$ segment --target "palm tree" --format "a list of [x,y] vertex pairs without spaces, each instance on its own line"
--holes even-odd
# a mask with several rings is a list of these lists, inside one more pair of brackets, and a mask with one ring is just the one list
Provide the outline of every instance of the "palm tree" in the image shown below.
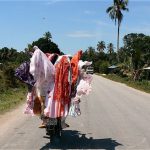
[[46,39],[49,41],[51,40],[52,36],[50,32],[48,31],[49,32],[45,32],[44,37]]
[[95,53],[95,49],[91,46],[89,47],[88,47],[87,51],[89,55],[93,55]]
[[122,11],[128,11],[127,4],[128,6],[128,0],[114,0],[114,2],[112,6],[108,7],[106,11],[109,15],[112,20],[115,20],[115,26],[117,21],[118,30],[117,37],[117,52],[119,49],[119,41],[120,27],[123,17],[123,15]]
[[107,48],[108,54],[112,54],[114,51],[114,45],[111,43],[110,42],[107,46]]
[[94,61],[95,54],[95,50],[91,45],[90,48],[89,46],[87,50],[86,50],[88,55],[87,56],[88,61]]
[[108,57],[108,61],[109,59],[110,64],[112,64],[114,59],[115,59],[114,50],[114,45],[111,43],[110,42],[107,46],[107,50],[108,56],[107,54]]
[[33,46],[31,45],[33,44],[29,44],[28,43],[27,48],[25,51],[27,52],[28,51],[32,51]]
[[103,41],[99,41],[101,42],[98,42],[97,46],[97,50],[100,52],[104,52],[105,47],[106,49],[105,42]]

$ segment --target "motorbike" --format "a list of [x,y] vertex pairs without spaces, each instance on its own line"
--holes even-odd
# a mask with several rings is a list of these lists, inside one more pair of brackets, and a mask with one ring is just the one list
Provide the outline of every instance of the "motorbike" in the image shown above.
[[46,135],[50,137],[50,143],[52,143],[57,137],[57,140],[60,140],[61,138],[62,133],[61,118],[51,118],[43,116],[41,118],[45,123],[46,127],[45,125]]

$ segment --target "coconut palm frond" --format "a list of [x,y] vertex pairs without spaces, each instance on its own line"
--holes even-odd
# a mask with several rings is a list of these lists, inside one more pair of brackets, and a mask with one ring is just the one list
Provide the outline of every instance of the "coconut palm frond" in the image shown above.
[[124,0],[124,4],[127,6],[129,2],[129,0]]
[[129,11],[129,9],[125,7],[123,7],[122,10],[125,11]]
[[107,8],[106,12],[109,13],[113,8],[113,6],[111,6]]
[[118,14],[118,20],[119,26],[120,26],[123,19],[123,13],[122,15],[121,10]]

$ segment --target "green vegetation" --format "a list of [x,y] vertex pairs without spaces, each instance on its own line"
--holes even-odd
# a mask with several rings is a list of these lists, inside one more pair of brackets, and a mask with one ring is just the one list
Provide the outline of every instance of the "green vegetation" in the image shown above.
[[[124,36],[123,41],[124,45],[117,51],[115,51],[115,49],[112,43],[108,43],[106,47],[106,45],[104,41],[102,41],[98,42],[96,50],[94,47],[89,47],[83,54],[82,59],[84,60],[93,61],[94,71],[97,73],[103,74],[107,74],[109,75],[105,77],[113,77],[113,79],[117,80],[124,83],[124,81],[128,80],[127,84],[130,86],[149,92],[150,84],[149,86],[150,74],[150,70],[145,70],[143,69],[149,66],[150,66],[150,36],[142,34],[143,33],[131,33]],[[110,65],[111,66],[116,64],[117,68],[115,69],[109,69]]]
[[19,104],[25,101],[26,91],[26,89],[24,88],[15,88],[13,89],[11,88],[2,93],[0,93],[0,113],[6,112],[7,111],[11,109],[11,108],[15,108]]
[[123,41],[124,45],[116,52],[112,43],[108,43],[107,47],[104,41],[98,42],[96,50],[94,47],[89,47],[83,54],[82,59],[84,60],[93,61],[93,64],[95,72],[99,73],[103,73],[107,74],[111,72],[108,68],[109,66],[116,65],[118,68],[112,72],[115,73],[122,77],[128,77],[132,78],[133,81],[141,81],[146,79],[149,80],[150,78],[150,72],[147,71],[142,68],[144,68],[150,66],[150,36],[142,34],[143,33],[137,34],[139,33],[131,33],[124,36]]
[[145,92],[150,93],[150,81],[145,80],[139,81],[134,81],[130,78],[126,77],[123,78],[115,74],[110,74],[106,75],[100,75],[111,80],[118,82],[123,83],[129,86],[134,88]]
[[28,48],[24,49],[27,51],[32,51],[33,46],[35,46],[35,45],[39,47],[44,53],[55,53],[59,54],[63,53],[59,50],[58,45],[53,42],[52,41],[52,36],[50,32],[46,32],[43,37],[42,37],[37,40],[32,42],[32,44],[28,44]]
[[32,42],[32,44],[28,44],[27,48],[26,48],[22,51],[18,52],[16,49],[12,48],[8,49],[10,48],[5,47],[0,49],[0,112],[4,112],[10,109],[10,108],[14,108],[16,106],[20,103],[25,101],[26,97],[26,91],[27,93],[26,86],[26,85],[22,83],[14,76],[15,70],[16,68],[20,66],[20,64],[26,61],[29,61],[30,57],[29,52],[32,51],[33,46],[37,46],[43,50],[43,52],[52,53],[63,53],[59,50],[58,45],[51,41],[52,37],[50,33],[51,32],[46,32],[43,37],[42,37],[37,40]]

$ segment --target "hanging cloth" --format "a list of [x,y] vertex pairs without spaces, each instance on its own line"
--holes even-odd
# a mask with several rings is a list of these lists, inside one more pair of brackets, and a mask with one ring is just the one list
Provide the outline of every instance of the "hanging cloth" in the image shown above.
[[19,81],[20,80],[28,85],[33,86],[34,86],[35,82],[34,77],[33,79],[32,73],[31,75],[29,71],[30,69],[30,62],[25,61],[25,62],[20,65],[15,71],[15,75],[18,79],[19,77]]
[[79,50],[73,57],[71,60],[71,64],[72,74],[72,88],[71,88],[74,94],[75,88],[75,87],[79,74],[79,72],[78,63],[80,59],[82,54],[82,50]]
[[40,96],[46,96],[46,95],[48,91],[48,90],[52,90],[54,85],[54,79],[55,69],[54,65],[50,62],[46,55],[37,47],[35,47],[35,50],[31,59],[30,68],[30,72],[33,76],[36,81],[36,85],[35,85],[37,93]]
[[55,64],[55,85],[53,91],[49,92],[47,96],[46,97],[46,107],[44,111],[45,116],[52,118],[62,117],[66,117],[68,114],[70,102],[70,94],[71,90],[70,89],[71,85],[70,76],[71,68],[70,61],[68,57],[69,56],[63,55],[61,56],[59,56]]
[[53,99],[54,97],[54,100],[60,101],[64,104],[68,104],[69,102],[69,83],[68,79],[69,73],[70,65],[68,61],[68,58],[65,56],[63,56],[59,62],[59,63],[56,64],[55,69],[55,82],[54,95]]

